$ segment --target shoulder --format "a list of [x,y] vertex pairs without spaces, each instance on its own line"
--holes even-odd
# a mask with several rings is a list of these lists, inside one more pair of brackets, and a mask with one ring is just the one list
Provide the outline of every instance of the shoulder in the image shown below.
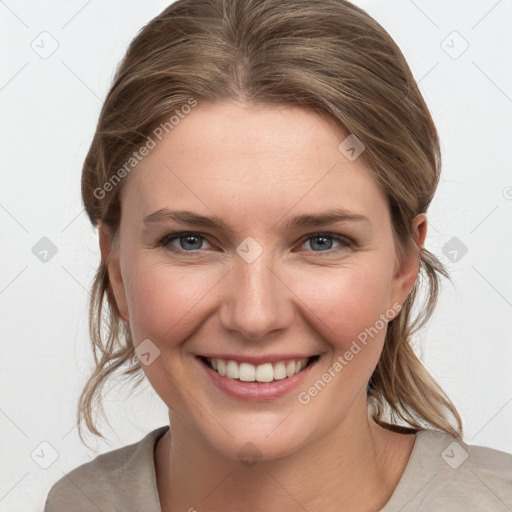
[[443,484],[438,481],[437,488],[445,493],[449,490],[452,496],[456,490],[461,499],[471,500],[471,505],[476,510],[484,510],[503,511],[512,509],[512,455],[492,448],[475,445],[469,445],[446,434],[440,434],[439,439],[444,472],[447,483]]
[[50,490],[46,502],[44,512],[62,512],[71,510],[78,512],[102,510],[104,512],[123,510],[141,510],[160,512],[154,465],[154,448],[158,440],[170,427],[165,426],[154,430],[138,442],[103,454],[65,474]]
[[403,475],[391,499],[381,512],[389,512],[397,510],[421,512],[442,511],[451,511],[477,512],[484,511],[503,512],[512,510],[512,455],[492,448],[468,444],[446,433],[433,430],[422,430],[417,433],[414,447]]

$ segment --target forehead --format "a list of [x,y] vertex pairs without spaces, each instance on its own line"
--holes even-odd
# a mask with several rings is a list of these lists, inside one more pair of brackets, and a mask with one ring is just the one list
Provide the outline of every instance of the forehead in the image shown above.
[[220,211],[236,215],[258,211],[269,216],[280,217],[287,211],[294,209],[295,213],[337,207],[357,211],[381,221],[387,212],[387,200],[361,158],[351,161],[339,150],[339,145],[347,136],[316,113],[296,107],[256,106],[235,102],[198,105],[159,140],[153,137],[157,145],[132,171],[123,191],[123,202],[137,203],[143,215],[163,207],[186,208],[196,206],[202,210]]

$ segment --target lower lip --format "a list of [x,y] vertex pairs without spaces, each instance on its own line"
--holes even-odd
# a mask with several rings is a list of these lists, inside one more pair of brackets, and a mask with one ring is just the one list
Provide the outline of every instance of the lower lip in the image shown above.
[[235,398],[250,401],[270,401],[284,396],[300,386],[307,377],[313,367],[318,363],[318,359],[293,376],[280,380],[276,380],[267,383],[253,382],[246,382],[226,377],[221,375],[216,371],[209,367],[202,361],[196,357],[198,363],[209,378],[218,389]]

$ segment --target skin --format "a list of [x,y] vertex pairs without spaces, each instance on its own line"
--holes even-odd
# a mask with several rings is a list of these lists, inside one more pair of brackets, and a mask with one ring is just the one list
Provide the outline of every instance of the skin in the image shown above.
[[[130,325],[135,345],[149,338],[161,353],[144,371],[151,385],[169,408],[170,431],[158,442],[155,452],[156,475],[162,510],[227,510],[268,511],[271,500],[273,510],[324,510],[367,511],[379,510],[389,500],[404,470],[416,438],[381,428],[368,416],[366,385],[378,361],[385,338],[385,327],[305,406],[297,401],[297,393],[309,389],[350,347],[353,340],[395,304],[403,304],[413,286],[419,271],[419,251],[426,237],[426,217],[423,213],[413,220],[413,240],[401,261],[395,252],[387,200],[360,157],[350,162],[337,147],[346,136],[316,114],[296,107],[253,106],[239,101],[197,105],[133,170],[123,185],[120,229],[113,239],[106,229],[100,229],[100,245],[120,313]],[[248,402],[228,396],[211,384],[195,355],[212,352],[246,355],[287,354],[321,354],[303,386],[278,399],[264,402]],[[219,216],[233,232],[166,221],[145,227],[143,218],[163,207]],[[314,227],[285,228],[286,221],[295,215],[319,213],[332,208],[344,208],[366,216],[369,222],[336,222]],[[250,235],[264,250],[250,265],[235,250]],[[241,463],[236,454],[248,441],[257,447],[262,458],[251,467]],[[163,247],[157,245],[166,234],[191,230],[205,237],[188,244],[182,237]],[[320,231],[346,236],[350,246],[329,237],[323,251],[314,235]]]

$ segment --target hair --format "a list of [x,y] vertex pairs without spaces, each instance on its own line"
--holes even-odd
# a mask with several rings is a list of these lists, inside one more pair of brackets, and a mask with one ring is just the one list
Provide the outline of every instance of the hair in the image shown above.
[[[121,209],[121,192],[126,182],[127,166],[135,150],[147,143],[158,123],[176,113],[186,113],[185,105],[236,100],[256,105],[301,107],[320,115],[344,134],[354,134],[366,147],[360,156],[387,197],[392,221],[394,243],[398,255],[403,255],[412,241],[412,219],[428,209],[440,178],[441,154],[437,130],[405,58],[389,34],[364,11],[345,0],[178,0],[145,25],[132,41],[118,67],[100,113],[98,124],[83,166],[81,188],[84,205],[93,227],[105,226],[114,236],[118,233]],[[450,277],[436,256],[421,246],[417,280],[397,316],[389,322],[381,357],[367,385],[368,400],[374,402],[374,420],[384,426],[417,430],[433,428],[462,438],[462,421],[454,405],[419,360],[411,345],[413,335],[431,316],[437,303],[441,276]],[[106,262],[102,259],[94,278],[90,303],[89,323],[95,366],[81,394],[78,406],[79,433],[83,421],[92,433],[103,437],[95,424],[96,405],[103,413],[101,392],[108,378],[116,372],[143,381],[142,367],[136,356],[128,323],[121,318],[111,287]],[[427,296],[415,319],[412,314],[421,290]],[[397,420],[409,427],[396,425]],[[166,133],[173,128],[167,123]]]

